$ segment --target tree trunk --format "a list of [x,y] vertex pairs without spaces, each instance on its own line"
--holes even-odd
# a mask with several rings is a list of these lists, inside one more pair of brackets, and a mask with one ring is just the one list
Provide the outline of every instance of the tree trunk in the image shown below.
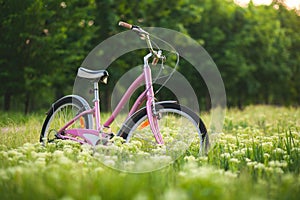
[[29,113],[30,103],[30,94],[28,93],[26,93],[25,104],[25,110],[24,111],[25,115]]
[[9,111],[10,110],[11,100],[11,93],[7,92],[5,92],[4,97],[4,111]]
[[238,106],[239,110],[242,110],[243,108],[243,101],[240,95],[238,98]]

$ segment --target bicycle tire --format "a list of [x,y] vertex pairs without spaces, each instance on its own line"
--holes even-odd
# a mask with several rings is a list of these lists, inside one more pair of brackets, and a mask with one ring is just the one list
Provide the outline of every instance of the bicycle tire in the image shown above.
[[[55,102],[51,107],[47,113],[47,117],[46,117],[42,127],[40,138],[40,142],[45,145],[46,143],[54,141],[55,139],[59,139],[56,135],[57,131],[65,125],[68,121],[72,119],[77,115],[82,112],[91,109],[89,105],[86,101],[86,100],[81,97],[77,95],[69,95],[63,97]],[[81,124],[81,128],[92,129],[93,127],[93,118],[91,114],[90,114],[82,116],[83,121],[79,123],[84,123],[83,128]],[[68,115],[70,111],[66,109],[70,106],[71,111],[71,115]],[[71,126],[76,129],[76,122]],[[62,122],[57,122],[54,120],[58,120],[56,121],[62,120]],[[49,136],[52,131],[54,135]],[[63,115],[62,119],[60,119],[60,115]],[[55,122],[60,124],[55,124]]]
[[[207,151],[209,147],[209,140],[207,132],[205,125],[199,116],[194,112],[188,108],[184,106],[171,102],[159,102],[155,105],[157,113],[166,115],[166,113],[174,113],[180,116],[182,116],[194,125],[195,129],[198,133],[198,134],[200,141],[200,147],[199,152],[203,153],[207,153]],[[133,133],[146,119],[147,121],[147,115],[146,108],[144,107],[131,116],[129,119],[127,119],[120,130],[117,135],[123,138],[126,142],[130,142],[132,135],[133,137]],[[163,137],[164,139],[164,133],[162,132]],[[152,136],[154,138],[153,133]],[[161,126],[160,129],[162,128]]]

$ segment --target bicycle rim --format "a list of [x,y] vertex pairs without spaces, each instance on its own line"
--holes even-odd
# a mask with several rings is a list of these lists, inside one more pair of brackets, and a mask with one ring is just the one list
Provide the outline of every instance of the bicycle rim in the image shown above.
[[[165,154],[172,157],[172,159],[176,159],[183,154],[189,149],[199,149],[201,135],[200,131],[198,127],[198,123],[188,114],[178,109],[172,108],[162,108],[157,110],[158,116],[158,123],[161,134],[164,141]],[[155,140],[148,121],[147,115],[144,115],[134,124],[127,136],[126,142],[138,141],[142,146],[141,150],[146,152],[150,152],[154,153],[159,146]],[[198,154],[199,150],[197,150]]]
[[[43,142],[46,143],[54,141],[57,137],[56,135],[59,130],[67,123],[82,111],[82,106],[74,103],[64,103],[51,111],[53,112],[52,113],[49,119],[45,128],[43,139]],[[77,128],[88,128],[89,124],[86,116],[82,116],[84,117],[79,118],[79,120],[75,121],[72,125],[68,127],[68,129]]]

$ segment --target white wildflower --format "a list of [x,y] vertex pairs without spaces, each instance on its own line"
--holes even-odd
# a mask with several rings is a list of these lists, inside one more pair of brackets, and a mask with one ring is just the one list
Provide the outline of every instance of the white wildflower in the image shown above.
[[191,155],[192,156],[185,156],[184,159],[185,160],[188,162],[192,162],[197,160],[196,159],[195,157]]
[[241,162],[236,158],[231,158],[229,161],[229,162],[238,164],[239,163]]
[[274,171],[274,168],[272,167],[265,167],[265,171],[271,173],[275,172]]
[[186,177],[188,175],[186,174],[188,173],[181,171],[177,174],[182,177]]
[[280,148],[277,148],[273,150],[274,153],[278,153],[285,154],[285,151],[284,150]]
[[60,150],[56,150],[53,152],[53,156],[56,157],[63,157],[64,156],[64,152]]
[[35,162],[35,164],[41,167],[45,166],[46,165],[46,161],[45,158],[41,157],[39,157]]
[[256,165],[258,163],[255,161],[253,162],[247,162],[247,166],[252,167]]
[[230,154],[228,153],[222,153],[220,156],[223,158],[230,158]]
[[256,163],[258,164],[255,164],[254,168],[257,169],[264,169],[265,168],[264,164],[260,163]]
[[199,161],[202,162],[207,162],[208,161],[208,157],[206,156],[201,156],[200,158],[199,156]]
[[98,167],[93,170],[96,172],[103,172],[105,170],[101,167]]
[[178,189],[168,189],[164,194],[164,199],[180,200],[184,200],[189,199],[186,193],[184,193],[186,192],[182,190],[177,188]]
[[8,175],[7,174],[6,170],[2,169],[0,169],[0,176],[2,180],[9,180],[10,179]]
[[300,152],[300,148],[299,147],[295,147],[291,149],[291,152],[294,152],[299,153]]
[[281,161],[280,163],[280,167],[285,168],[289,165],[288,164],[286,161]]
[[245,152],[241,150],[237,150],[232,153],[234,156],[241,156],[245,155]]
[[113,160],[104,160],[103,163],[104,161],[104,165],[112,167],[115,165],[115,161]]
[[284,157],[284,160],[290,160],[290,155],[284,155],[283,159]]
[[268,163],[269,166],[274,168],[278,166],[278,164],[276,164],[280,162],[276,160],[274,162],[273,160]]
[[288,163],[285,161],[280,161],[274,160],[276,161],[270,161],[269,164],[270,167],[275,167],[273,168],[279,167],[279,168],[283,167],[284,168],[288,166]]
[[124,162],[124,168],[126,169],[130,169],[134,168],[136,163],[133,161],[128,161]]
[[4,158],[8,158],[8,153],[4,151],[1,151],[0,153],[0,157]]
[[274,172],[280,174],[284,174],[284,172],[281,168],[277,167],[274,169]]
[[233,173],[229,171],[225,171],[224,175],[230,178],[236,178],[239,176],[235,173]]
[[266,153],[264,153],[264,158],[268,159],[269,157],[270,159],[270,154]]
[[272,142],[264,142],[263,141],[262,146],[265,150],[267,148],[268,149],[272,148],[273,144]]

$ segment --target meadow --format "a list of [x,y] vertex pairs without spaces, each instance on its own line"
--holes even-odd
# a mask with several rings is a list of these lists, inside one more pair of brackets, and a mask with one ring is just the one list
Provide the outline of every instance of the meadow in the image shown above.
[[[109,199],[132,199],[136,200],[165,199],[181,200],[190,199],[299,199],[300,193],[300,108],[267,106],[249,106],[242,110],[234,109],[227,110],[222,133],[216,135],[213,145],[207,154],[199,156],[197,147],[192,144],[191,148],[171,164],[161,169],[147,173],[128,173],[112,169],[103,164],[100,152],[86,145],[81,145],[68,141],[59,141],[43,147],[38,143],[41,125],[45,116],[38,114],[25,115],[13,113],[1,113],[0,118],[0,199],[88,199],[92,200]],[[121,145],[116,141],[116,146],[123,151],[139,151],[137,144]],[[153,162],[161,162],[162,156],[145,163],[130,163],[142,167]],[[209,113],[205,113],[202,117],[207,125],[209,122]],[[107,157],[107,161],[112,161],[114,157]]]

